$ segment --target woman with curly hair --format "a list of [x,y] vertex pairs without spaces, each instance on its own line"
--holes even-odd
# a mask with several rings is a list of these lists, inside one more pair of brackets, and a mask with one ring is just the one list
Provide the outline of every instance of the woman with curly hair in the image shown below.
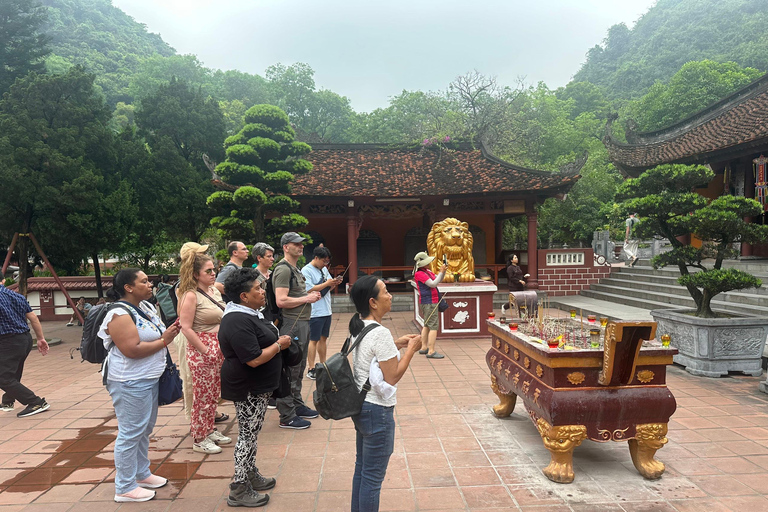
[[178,298],[179,308],[178,314],[182,332],[187,341],[186,355],[192,383],[192,408],[190,416],[191,430],[194,451],[211,454],[221,452],[219,445],[231,443],[231,439],[214,429],[216,410],[221,391],[221,382],[220,371],[223,361],[223,356],[219,347],[218,332],[225,305],[219,292],[214,286],[216,275],[212,259],[205,253],[207,246],[189,242],[182,247],[181,254],[182,261],[179,274]]

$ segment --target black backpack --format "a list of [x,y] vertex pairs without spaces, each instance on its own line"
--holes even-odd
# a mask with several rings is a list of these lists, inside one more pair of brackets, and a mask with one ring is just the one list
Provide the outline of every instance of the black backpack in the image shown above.
[[316,388],[313,394],[313,400],[315,408],[324,419],[340,420],[360,413],[362,405],[370,386],[367,380],[362,390],[358,389],[348,358],[349,353],[361,342],[365,335],[381,324],[373,323],[363,328],[352,345],[350,346],[350,337],[347,338],[340,352],[332,356],[324,363],[315,364]]
[[[105,359],[108,351],[104,347],[103,340],[98,336],[98,332],[108,312],[114,308],[120,308],[129,312],[132,320],[136,323],[136,319],[128,306],[116,302],[112,303],[101,304],[93,307],[85,319],[80,347],[74,350],[80,351],[81,358],[81,362],[86,361],[101,364]],[[73,358],[72,352],[70,355]]]
[[[266,320],[273,323],[279,330],[283,323],[282,311],[277,305],[273,279],[274,275],[274,269],[267,280],[266,291],[266,305],[263,312]],[[291,275],[289,285],[290,287],[294,286],[294,281],[296,285],[298,285],[298,281],[293,270],[287,262],[283,258],[275,267],[275,271],[280,264],[289,265],[290,275]]]

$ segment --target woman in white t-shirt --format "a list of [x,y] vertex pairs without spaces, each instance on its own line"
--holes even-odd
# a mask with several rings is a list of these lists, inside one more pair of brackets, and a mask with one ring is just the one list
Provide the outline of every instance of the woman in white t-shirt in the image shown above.
[[[374,512],[379,510],[379,497],[389,460],[394,448],[395,423],[393,414],[396,401],[396,392],[384,399],[372,388],[367,394],[360,414],[352,417],[356,431],[357,452],[353,482],[351,512]],[[386,383],[393,387],[402,378],[413,356],[421,348],[421,336],[417,334],[407,335],[395,340],[387,327],[379,326],[368,332],[353,352],[355,381],[360,389],[369,378],[372,360],[377,360]],[[383,317],[390,312],[392,298],[383,281],[373,276],[363,276],[350,289],[350,297],[357,311],[350,321],[349,328],[353,343],[365,326],[374,323],[380,324]],[[401,359],[398,351],[406,349]]]
[[114,276],[113,287],[106,293],[109,297],[120,302],[124,307],[112,306],[104,318],[98,334],[108,352],[105,368],[106,385],[112,399],[118,422],[118,434],[114,448],[114,458],[116,470],[114,501],[119,502],[140,502],[152,499],[155,495],[154,489],[164,486],[168,479],[150,473],[150,463],[148,455],[149,441],[158,414],[158,383],[166,364],[166,347],[179,332],[179,326],[175,324],[166,329],[155,309],[147,300],[152,297],[152,284],[144,272],[135,268],[122,269]]

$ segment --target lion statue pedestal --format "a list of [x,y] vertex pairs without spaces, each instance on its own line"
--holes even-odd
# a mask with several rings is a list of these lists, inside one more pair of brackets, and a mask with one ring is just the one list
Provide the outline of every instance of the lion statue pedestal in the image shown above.
[[[473,237],[466,222],[461,222],[454,218],[448,218],[434,224],[427,238],[428,255],[436,257],[429,267],[436,275],[445,260],[448,268],[445,278],[438,288],[441,298],[443,294],[449,308],[444,312],[440,313],[438,339],[475,338],[488,335],[487,314],[493,310],[493,296],[497,289],[495,284],[476,279],[474,272],[474,259],[472,255]],[[414,292],[414,322],[420,330],[424,323],[419,312],[419,298],[418,287],[415,282],[411,281]]]

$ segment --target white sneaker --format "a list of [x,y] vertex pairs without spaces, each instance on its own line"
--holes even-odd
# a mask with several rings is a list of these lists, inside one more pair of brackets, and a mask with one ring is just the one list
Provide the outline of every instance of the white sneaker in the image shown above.
[[0,410],[4,412],[10,412],[14,410],[14,403],[2,403],[1,407],[0,405]]
[[193,451],[203,453],[209,454],[213,454],[220,453],[222,450],[217,444],[208,437],[207,437],[200,442],[193,444]]
[[143,502],[148,501],[154,498],[156,494],[154,491],[148,490],[141,487],[137,487],[137,488],[128,493],[122,494],[115,494],[114,499],[115,502]]
[[209,434],[207,438],[219,445],[224,445],[229,444],[233,441],[231,438],[224,435],[217,430],[214,430]]

